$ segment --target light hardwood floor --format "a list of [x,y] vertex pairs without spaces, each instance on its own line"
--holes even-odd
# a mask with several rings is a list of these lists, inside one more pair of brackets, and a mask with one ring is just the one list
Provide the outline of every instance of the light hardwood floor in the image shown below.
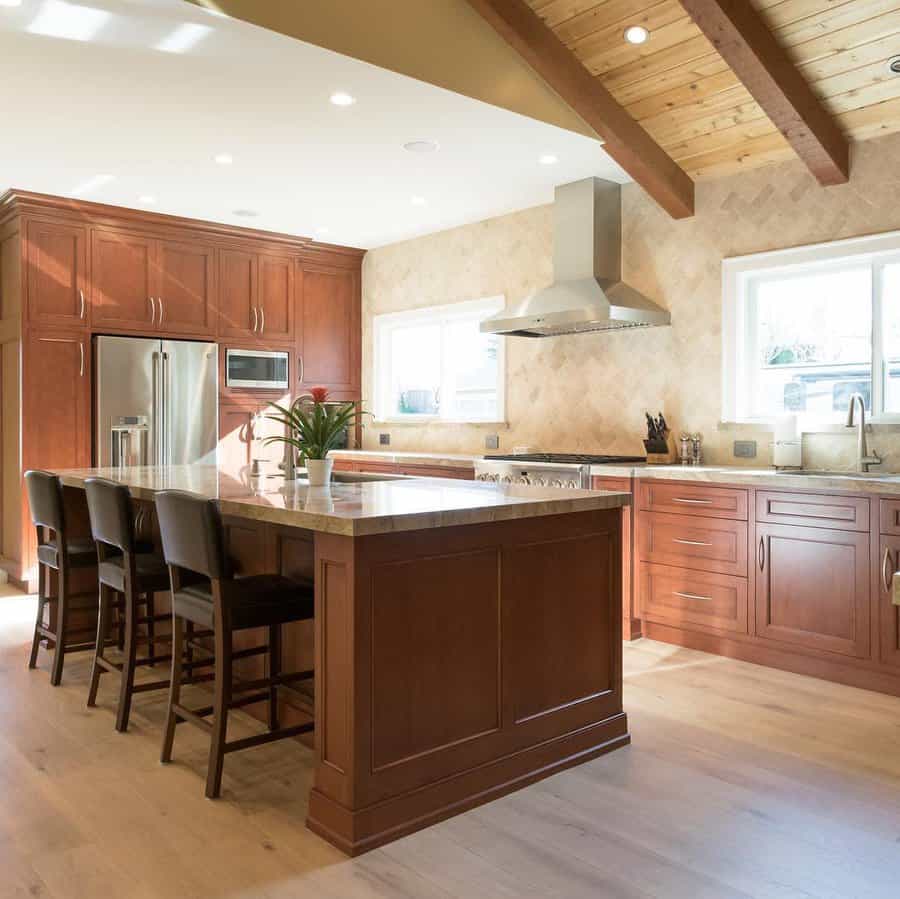
[[27,645],[34,614],[34,599],[0,589],[0,897],[149,899],[155,897],[378,899],[674,897],[696,899],[832,897],[846,899],[900,896],[900,700],[647,641],[625,646],[626,698],[634,744],[352,861],[303,828],[312,754],[300,744],[282,743],[227,757],[222,801],[203,799],[206,738],[194,728],[179,728],[173,766],[157,763],[164,699],[154,693],[136,696],[131,731],[123,736],[113,731],[113,682],[102,685],[98,709],[85,709],[88,656],[71,656],[62,688],[50,688],[45,653],[36,672],[26,670]]

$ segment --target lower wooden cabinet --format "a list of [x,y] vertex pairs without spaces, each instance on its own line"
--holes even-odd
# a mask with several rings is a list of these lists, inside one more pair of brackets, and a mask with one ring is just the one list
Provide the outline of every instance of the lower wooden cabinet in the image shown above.
[[644,618],[680,627],[688,625],[746,634],[748,630],[748,583],[746,578],[705,571],[699,571],[645,562],[641,567],[640,602],[641,612]]
[[247,403],[231,405],[222,404],[219,408],[219,433],[218,456],[219,465],[225,467],[231,472],[237,473],[256,459],[273,463],[281,462],[285,453],[283,443],[264,444],[265,438],[283,433],[283,427],[276,422],[271,421],[266,414],[267,405]]
[[900,606],[893,605],[892,598],[891,581],[895,572],[900,571],[900,536],[881,536],[878,571],[878,608],[880,631],[880,662],[900,669]]
[[870,623],[870,570],[868,533],[786,525],[758,524],[756,535],[756,633],[760,638],[860,658],[869,658],[871,654]]

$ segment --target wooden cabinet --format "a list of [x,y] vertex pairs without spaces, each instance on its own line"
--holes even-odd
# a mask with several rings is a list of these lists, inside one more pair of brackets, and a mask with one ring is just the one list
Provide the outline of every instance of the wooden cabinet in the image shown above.
[[238,473],[255,459],[276,463],[282,460],[284,453],[283,443],[265,445],[264,441],[267,437],[280,435],[283,431],[283,426],[267,418],[267,403],[252,403],[222,404],[219,408],[219,431],[218,462],[232,474]]
[[99,330],[121,330],[172,335],[213,335],[215,330],[215,249],[200,242],[160,240],[134,232],[95,229],[92,234],[91,255],[92,309],[93,325]]
[[[622,556],[623,640],[635,640],[641,636],[641,624],[637,604],[634,573],[636,566],[636,554],[634,548],[635,531],[633,505],[622,507],[622,537],[621,550]],[[595,476],[591,480],[592,489],[632,493],[633,489],[631,478]]]
[[155,308],[151,299],[154,295],[154,241],[147,236],[120,230],[106,230],[96,229],[92,232],[91,247],[91,300],[93,325],[99,329],[148,330],[155,326]]
[[307,387],[322,385],[337,391],[358,391],[360,371],[360,285],[359,270],[305,263],[298,273],[299,293],[297,331],[297,343],[301,383]]
[[160,241],[157,246],[155,263],[156,271],[154,294],[156,301],[156,328],[163,332],[184,335],[194,334],[211,335],[215,332],[215,249],[200,243],[190,242]]
[[89,321],[88,287],[88,237],[86,228],[76,225],[35,220],[30,220],[27,225],[26,263],[27,267],[27,317],[32,324],[55,326],[84,326]]
[[91,466],[91,344],[87,333],[43,330],[30,333],[26,341],[23,365],[23,405],[28,412],[23,431],[23,467],[52,469]]
[[762,523],[756,529],[756,629],[758,637],[802,647],[861,658],[870,657],[869,534],[860,532]]
[[666,513],[646,512],[638,535],[641,560],[743,577],[747,576],[747,526],[746,522]]
[[900,536],[883,536],[880,542],[880,550],[878,560],[878,594],[879,600],[878,609],[880,632],[880,659],[882,663],[900,669],[900,606],[893,605],[891,583],[895,572],[900,571]]
[[295,294],[294,263],[290,257],[262,254],[258,258],[258,333],[264,340],[275,341],[292,341],[294,337]]
[[640,509],[648,511],[700,516],[710,518],[722,518],[740,520],[748,520],[748,494],[746,490],[705,486],[685,482],[681,483],[646,480],[639,483]]

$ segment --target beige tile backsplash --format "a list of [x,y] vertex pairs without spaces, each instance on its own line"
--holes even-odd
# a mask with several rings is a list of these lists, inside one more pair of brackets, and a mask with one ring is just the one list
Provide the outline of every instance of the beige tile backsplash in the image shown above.
[[[623,269],[627,281],[671,311],[672,327],[541,339],[507,338],[507,426],[430,425],[368,426],[364,432],[364,448],[377,448],[379,432],[391,432],[391,448],[410,451],[483,452],[485,434],[499,433],[501,450],[524,445],[547,450],[640,453],[645,410],[663,411],[674,429],[702,432],[707,462],[769,464],[771,435],[746,427],[721,429],[721,261],[726,257],[879,232],[900,228],[900,134],[854,146],[851,183],[822,189],[800,163],[786,163],[698,184],[695,217],[674,222],[635,184],[623,189]],[[547,205],[370,251],[363,267],[363,390],[367,407],[372,408],[372,315],[503,294],[510,306],[552,280],[551,206]],[[852,433],[816,434],[804,436],[804,464],[810,467],[851,467],[856,444]],[[900,431],[876,431],[869,439],[891,468],[900,471]],[[734,460],[731,443],[736,439],[758,440],[756,460]]]

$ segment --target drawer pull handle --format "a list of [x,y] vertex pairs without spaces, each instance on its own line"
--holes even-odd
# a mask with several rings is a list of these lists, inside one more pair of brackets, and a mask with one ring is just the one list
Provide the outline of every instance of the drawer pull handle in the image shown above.
[[708,505],[713,504],[713,500],[707,499],[695,499],[689,498],[675,497],[672,502],[687,504],[693,504]]
[[764,568],[765,564],[765,550],[764,537],[760,537],[758,549],[758,563],[761,572]]
[[882,563],[882,583],[886,593],[891,593],[891,574],[888,572],[891,566],[891,553],[889,547],[885,547]]
[[712,597],[677,591],[673,591],[674,595],[680,597],[687,599],[693,600],[708,601],[712,601]]
[[714,545],[708,542],[688,540],[681,539],[677,538],[673,538],[673,542],[678,544],[694,546],[710,547]]

